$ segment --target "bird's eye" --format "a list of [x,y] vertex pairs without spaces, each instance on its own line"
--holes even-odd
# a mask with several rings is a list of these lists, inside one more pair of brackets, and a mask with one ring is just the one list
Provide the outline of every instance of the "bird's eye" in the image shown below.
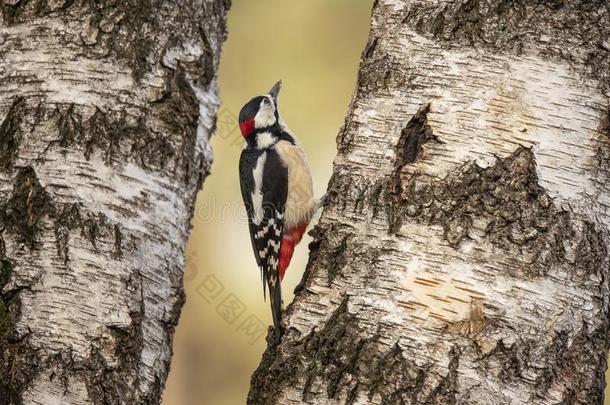
[[270,104],[270,100],[268,98],[264,98],[262,102],[262,105],[265,106],[271,105]]

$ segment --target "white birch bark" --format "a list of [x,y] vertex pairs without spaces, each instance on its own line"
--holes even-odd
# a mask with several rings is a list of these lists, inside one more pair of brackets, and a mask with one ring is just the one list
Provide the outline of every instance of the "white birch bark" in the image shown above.
[[249,403],[378,404],[602,404],[609,341],[610,199],[610,4],[604,1],[376,0],[370,37],[362,58],[356,93],[337,142],[339,150],[329,187],[330,201],[313,233],[310,261],[295,300],[286,313],[287,333],[278,347],[269,347],[252,379]]
[[137,1],[22,0],[0,2],[0,217],[1,221],[0,318],[0,404],[129,404],[158,403],[168,371],[173,333],[184,298],[182,282],[183,252],[189,230],[195,196],[212,162],[208,138],[213,130],[218,103],[216,74],[229,0]]

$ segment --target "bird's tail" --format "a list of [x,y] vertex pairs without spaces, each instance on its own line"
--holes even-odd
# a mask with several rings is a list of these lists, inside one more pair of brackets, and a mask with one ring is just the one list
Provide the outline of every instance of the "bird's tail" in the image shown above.
[[279,340],[283,334],[283,327],[281,324],[282,307],[281,284],[277,277],[278,276],[273,276],[268,279],[269,292],[272,315],[274,325],[275,333],[275,338],[279,343]]

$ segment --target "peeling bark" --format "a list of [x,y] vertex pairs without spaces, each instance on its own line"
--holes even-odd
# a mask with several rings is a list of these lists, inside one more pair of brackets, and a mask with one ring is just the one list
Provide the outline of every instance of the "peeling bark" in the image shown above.
[[309,263],[294,300],[285,313],[287,332],[278,346],[270,345],[252,379],[248,403],[445,404],[602,404],[609,341],[610,199],[610,101],[609,3],[596,1],[539,1],[461,0],[457,1],[377,0],[374,6],[370,38],[362,57],[357,88],[344,126],[337,137],[338,151],[328,189],[329,202],[313,232]]
[[172,338],[184,298],[182,282],[183,251],[189,231],[195,196],[209,170],[212,159],[208,139],[213,130],[218,103],[216,75],[221,45],[225,38],[228,0],[166,2],[154,0],[92,2],[65,0],[0,1],[0,404],[129,404],[158,403],[169,368]]

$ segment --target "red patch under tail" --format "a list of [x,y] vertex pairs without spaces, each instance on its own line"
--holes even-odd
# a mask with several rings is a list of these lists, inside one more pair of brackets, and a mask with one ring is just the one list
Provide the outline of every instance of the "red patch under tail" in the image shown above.
[[307,227],[307,223],[297,226],[286,232],[283,236],[280,249],[280,255],[278,269],[280,280],[283,280],[285,273],[287,268],[290,263],[294,250],[295,246],[300,242],[305,231]]

